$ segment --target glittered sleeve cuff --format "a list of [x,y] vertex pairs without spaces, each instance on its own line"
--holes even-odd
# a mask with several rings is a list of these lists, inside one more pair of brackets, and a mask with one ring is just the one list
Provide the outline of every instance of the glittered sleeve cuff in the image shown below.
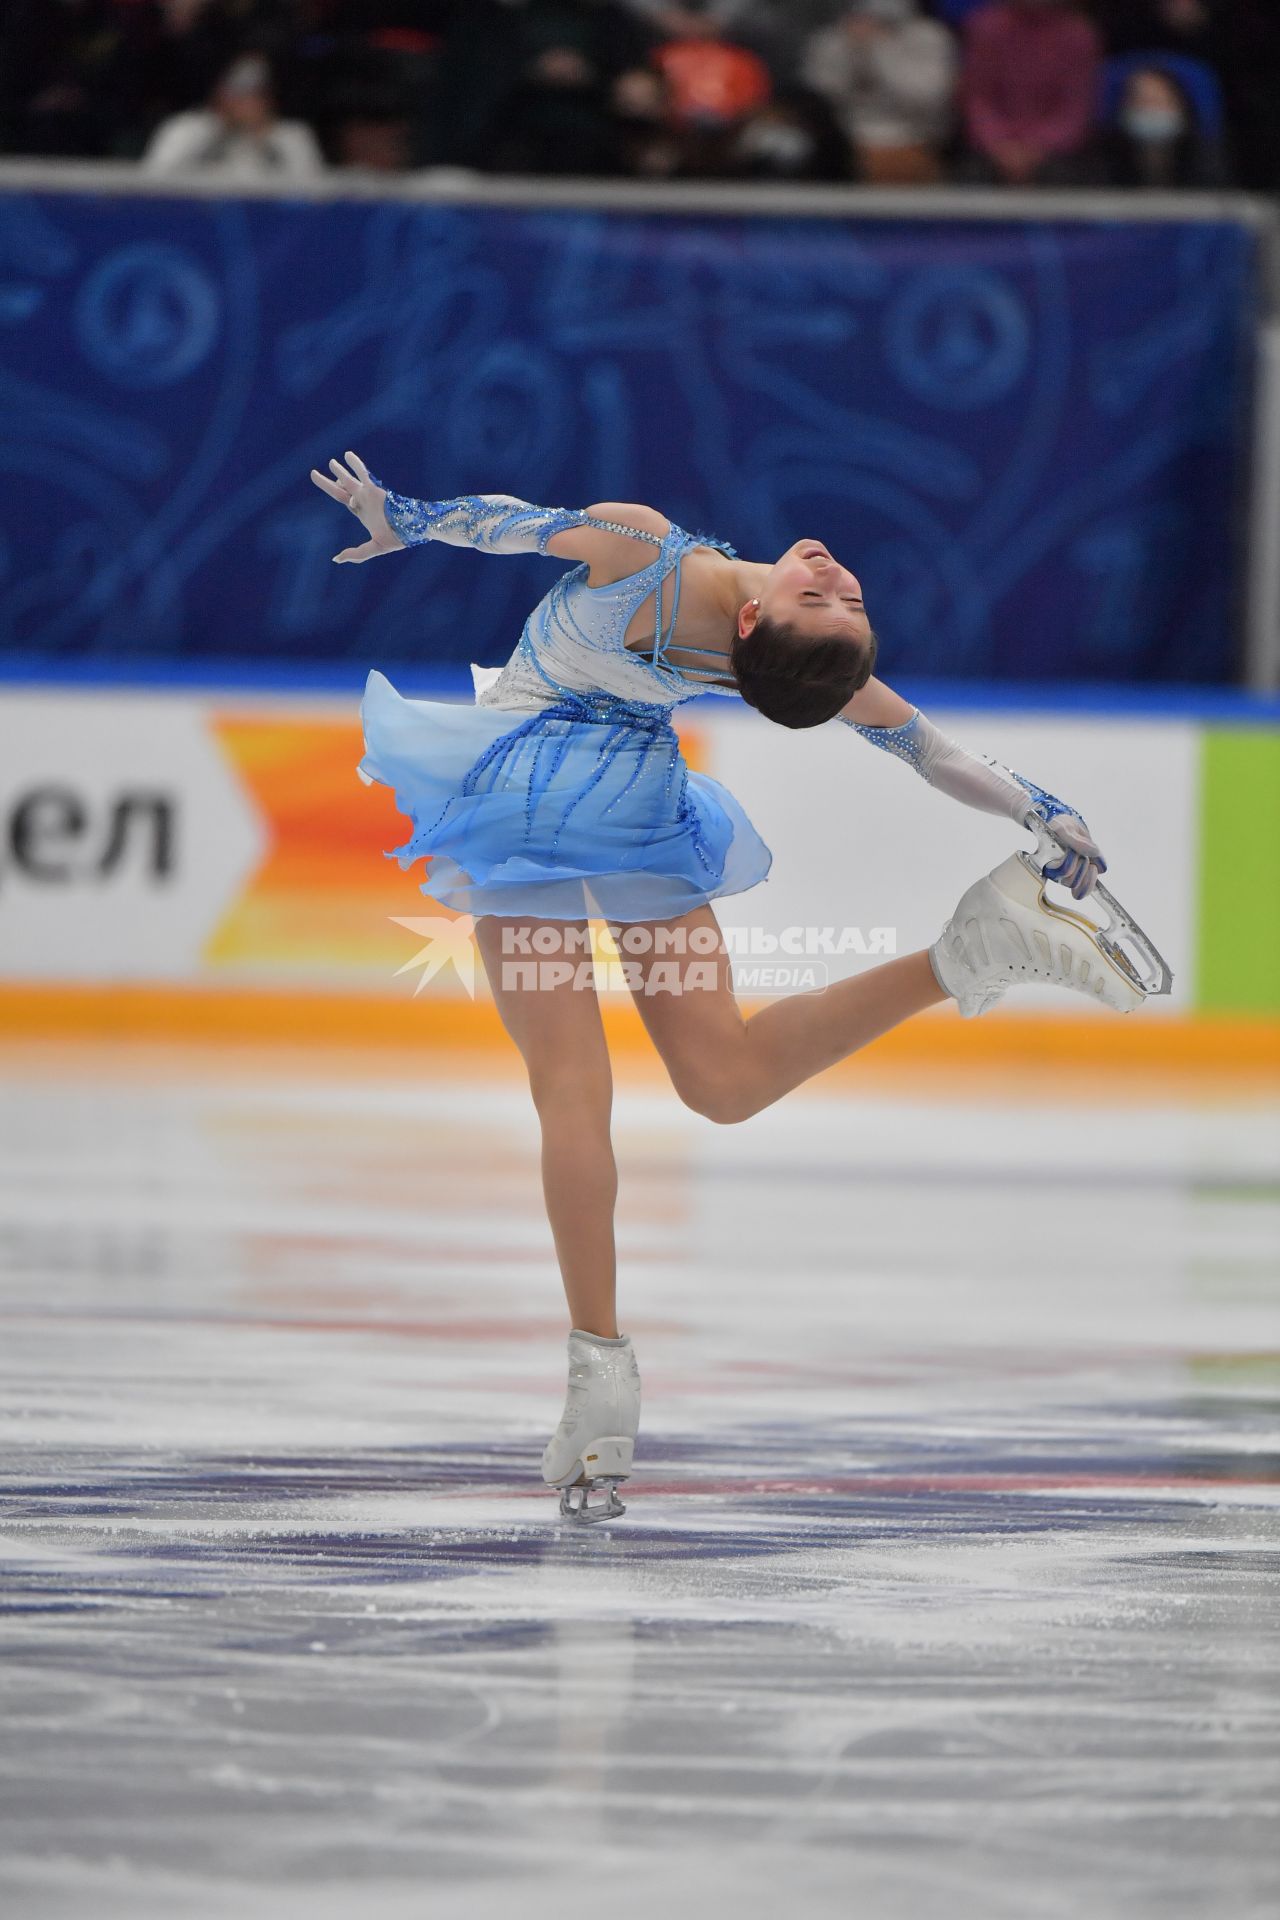
[[560,531],[588,522],[588,516],[581,511],[540,507],[508,495],[465,496],[432,503],[387,490],[384,509],[389,526],[406,547],[433,541],[493,554],[544,554],[548,540]]
[[988,756],[971,752],[944,734],[916,708],[909,720],[895,727],[869,727],[841,715],[837,717],[867,741],[903,760],[933,787],[978,810],[1010,817],[1024,826],[1033,815],[1047,822],[1062,814],[1076,814],[1069,805]]

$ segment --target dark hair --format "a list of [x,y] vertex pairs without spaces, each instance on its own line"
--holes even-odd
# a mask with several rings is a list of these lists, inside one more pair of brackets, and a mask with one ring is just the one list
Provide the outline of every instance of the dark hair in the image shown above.
[[761,617],[747,636],[735,635],[729,660],[743,699],[773,721],[790,728],[815,727],[835,717],[872,674],[878,646],[873,632],[865,643],[845,634],[831,634],[816,639],[794,627]]

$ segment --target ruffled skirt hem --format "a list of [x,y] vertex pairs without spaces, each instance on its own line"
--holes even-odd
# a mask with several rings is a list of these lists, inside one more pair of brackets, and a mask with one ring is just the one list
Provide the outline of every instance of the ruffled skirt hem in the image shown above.
[[555,920],[656,921],[674,919],[721,896],[742,893],[767,878],[773,856],[732,794],[713,778],[688,770],[666,710],[613,710],[608,718],[584,718],[560,704],[530,715],[496,707],[405,699],[378,671],[371,671],[360,710],[366,750],[358,768],[362,779],[389,786],[414,829],[406,843],[387,853],[406,871],[421,857],[428,865],[420,890],[451,910],[472,914]]

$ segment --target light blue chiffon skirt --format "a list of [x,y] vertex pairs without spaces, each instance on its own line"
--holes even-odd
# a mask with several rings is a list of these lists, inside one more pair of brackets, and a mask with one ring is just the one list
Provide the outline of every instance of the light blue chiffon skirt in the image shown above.
[[608,694],[575,694],[527,717],[499,707],[405,699],[380,672],[371,671],[360,708],[366,748],[360,774],[392,789],[413,830],[405,844],[387,853],[406,871],[420,857],[429,863],[421,891],[456,911],[558,920],[607,919],[628,922],[672,919],[722,895],[741,893],[767,877],[772,855],[733,796],[717,781],[687,768],[666,706],[622,701]]

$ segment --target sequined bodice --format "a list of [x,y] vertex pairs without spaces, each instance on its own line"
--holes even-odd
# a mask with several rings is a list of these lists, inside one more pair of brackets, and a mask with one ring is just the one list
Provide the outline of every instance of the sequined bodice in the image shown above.
[[[588,586],[589,567],[583,563],[563,575],[533,610],[508,664],[500,669],[473,668],[478,704],[532,712],[576,696],[586,696],[604,707],[634,707],[638,713],[673,708],[705,692],[736,693],[723,656],[672,645],[679,603],[681,561],[693,547],[710,546],[731,553],[727,544],[672,526],[665,536],[643,535],[621,525],[614,530],[646,541],[656,549],[652,562],[635,573],[601,587]],[[655,600],[654,642],[644,653],[626,648],[626,636],[637,611],[651,595]]]

